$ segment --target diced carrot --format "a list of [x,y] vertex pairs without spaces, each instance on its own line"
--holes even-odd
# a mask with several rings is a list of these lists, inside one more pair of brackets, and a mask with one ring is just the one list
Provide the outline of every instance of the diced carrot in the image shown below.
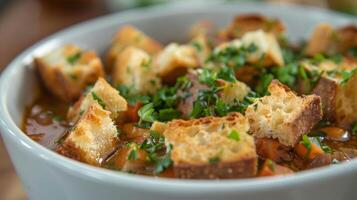
[[131,106],[131,105],[128,106],[127,115],[128,119],[132,122],[136,122],[139,121],[138,110],[141,108],[142,104],[141,102],[136,102],[135,105]]
[[313,143],[311,143],[311,146],[309,150],[304,144],[299,143],[295,146],[295,150],[298,155],[304,158],[309,158],[307,159],[311,160],[317,156],[317,155],[321,155],[324,154],[324,151],[317,145]]
[[262,177],[263,176],[268,176],[285,175],[294,173],[292,170],[287,167],[282,166],[277,164],[271,160],[270,161],[269,159],[265,161],[260,171],[259,172],[258,176]]
[[256,146],[257,152],[259,156],[265,159],[269,159],[275,162],[281,162],[285,160],[290,160],[291,158],[290,153],[289,153],[291,148],[288,147],[281,144],[278,140],[274,139],[258,138],[256,140]]

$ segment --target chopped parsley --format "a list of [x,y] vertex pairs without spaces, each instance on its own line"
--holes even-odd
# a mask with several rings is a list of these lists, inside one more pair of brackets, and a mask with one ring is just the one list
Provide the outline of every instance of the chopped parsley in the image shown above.
[[263,96],[268,94],[268,90],[267,92],[268,87],[274,78],[274,76],[272,74],[266,73],[261,76],[258,84],[255,88],[256,92],[260,95]]
[[198,52],[201,52],[203,49],[202,45],[197,41],[194,41],[190,43],[193,45],[191,46],[195,47]]
[[97,101],[100,106],[104,109],[105,109],[106,105],[104,101],[94,92],[91,92],[92,98],[96,101]]
[[307,151],[305,155],[306,158],[310,153],[312,146],[312,144],[308,136],[307,135],[303,135],[302,140],[301,139],[300,144],[304,145],[306,147]]
[[139,158],[138,151],[136,143],[135,145],[132,145],[132,149],[128,155],[127,159],[130,160],[137,160]]
[[150,135],[142,144],[140,148],[147,152],[148,154],[148,161],[154,164],[155,165],[155,169],[154,171],[156,174],[161,172],[165,169],[170,166],[172,162],[171,159],[171,155],[172,145],[167,145],[169,146],[165,147],[165,138],[157,132],[155,131],[150,131]]
[[233,130],[229,133],[228,138],[236,141],[240,141],[240,136],[237,130]]
[[211,158],[210,157],[208,161],[209,163],[210,164],[216,164],[220,161],[220,157],[219,156],[215,156]]
[[67,57],[67,62],[71,64],[72,65],[76,63],[80,58],[82,54],[81,52],[77,52],[77,53],[71,55]]
[[236,70],[242,67],[246,64],[247,60],[247,56],[251,53],[255,52],[257,50],[257,46],[253,43],[249,44],[251,45],[236,47],[230,46],[218,51],[212,53],[207,60],[207,62],[212,62],[219,65],[231,67],[235,69]]
[[357,136],[357,121],[354,121],[351,126],[351,132],[353,136]]
[[352,76],[357,73],[357,68],[354,69],[350,71],[344,70],[343,69],[340,73],[342,74],[342,79],[340,83],[341,85],[342,83],[342,85],[347,83]]

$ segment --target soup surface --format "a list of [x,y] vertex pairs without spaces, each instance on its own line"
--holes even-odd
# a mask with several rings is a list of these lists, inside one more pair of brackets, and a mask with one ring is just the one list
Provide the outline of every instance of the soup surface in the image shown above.
[[130,26],[121,27],[115,36],[106,57],[106,66],[93,51],[87,51],[73,44],[67,44],[41,57],[35,58],[35,67],[44,86],[39,96],[24,112],[23,129],[29,137],[46,147],[63,155],[91,165],[136,174],[177,178],[202,179],[244,178],[262,176],[288,175],[303,170],[345,162],[357,156],[357,52],[357,26],[336,27],[325,24],[317,25],[310,38],[298,44],[292,44],[284,37],[285,27],[280,20],[253,14],[238,16],[224,28],[216,29],[210,21],[199,21],[188,28],[188,42],[184,44],[171,43],[165,46],[134,27]]

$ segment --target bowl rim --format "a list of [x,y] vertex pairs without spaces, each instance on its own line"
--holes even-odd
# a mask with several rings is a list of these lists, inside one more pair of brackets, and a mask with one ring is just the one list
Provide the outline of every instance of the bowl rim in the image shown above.
[[[119,186],[126,186],[131,185],[146,190],[159,190],[163,192],[177,192],[182,191],[196,193],[216,193],[222,191],[230,191],[234,192],[245,191],[270,190],[273,188],[277,188],[281,189],[309,182],[319,182],[345,174],[357,171],[357,159],[336,165],[322,168],[303,171],[293,175],[280,177],[252,178],[214,181],[210,180],[189,180],[162,178],[137,175],[95,167],[70,159],[48,149],[29,138],[15,123],[11,117],[7,107],[7,95],[11,81],[11,77],[15,76],[19,69],[30,62],[36,50],[50,42],[57,37],[62,37],[70,35],[76,32],[78,34],[84,29],[94,29],[94,24],[98,25],[95,29],[108,26],[111,21],[119,19],[123,21],[134,18],[143,18],[140,13],[145,10],[147,15],[158,14],[162,16],[170,12],[174,8],[176,12],[183,12],[183,7],[186,12],[194,12],[200,9],[203,10],[213,4],[203,6],[186,8],[186,6],[164,5],[135,9],[107,15],[93,19],[71,26],[44,39],[27,49],[12,61],[1,74],[0,83],[0,91],[2,91],[0,98],[0,120],[1,134],[6,135],[17,144],[18,148],[24,148],[32,152],[32,155],[38,157],[43,161],[57,167],[62,167],[71,175],[84,179],[113,184]],[[311,10],[324,13],[330,16],[336,16],[353,19],[352,17],[344,14],[335,13],[324,9],[298,5],[278,5],[262,3],[249,2],[251,3],[240,3],[220,4],[221,7],[243,5],[273,7],[281,7],[298,10]]]

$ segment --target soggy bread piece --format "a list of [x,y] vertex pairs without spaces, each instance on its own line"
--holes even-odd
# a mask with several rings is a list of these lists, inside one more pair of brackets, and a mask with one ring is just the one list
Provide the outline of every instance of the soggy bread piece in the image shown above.
[[93,87],[87,92],[85,96],[84,96],[71,107],[70,108],[67,115],[67,119],[74,122],[78,120],[83,113],[95,102],[99,103],[104,109],[111,112],[110,116],[112,119],[116,119],[120,113],[127,110],[127,103],[125,99],[121,96],[117,90],[112,87],[109,83],[107,83],[105,79],[99,78]]
[[258,14],[246,14],[244,15],[239,15],[235,17],[231,24],[222,31],[219,36],[224,40],[228,40],[242,37],[245,33],[260,30],[271,33],[277,37],[284,33],[285,29],[284,25],[280,20],[266,17]]
[[317,25],[314,30],[307,44],[305,51],[306,55],[313,56],[317,54],[325,54],[332,55],[338,53],[345,53],[351,48],[357,46],[357,26],[353,25],[346,26],[338,29],[334,29],[330,24],[322,23]]
[[101,61],[93,51],[85,51],[78,47],[72,44],[68,44],[54,50],[43,56],[35,58],[35,64],[37,69],[44,84],[49,91],[63,101],[70,102],[78,99],[82,90],[86,88],[90,84],[95,82],[100,77],[104,76],[104,70]]
[[311,92],[321,97],[324,114],[324,118],[336,122],[338,126],[348,128],[353,122],[357,120],[357,94],[356,90],[357,80],[357,60],[350,58],[344,58],[342,62],[338,64],[334,62],[330,61],[325,61],[315,66],[306,62],[302,64],[306,70],[315,70],[319,73],[323,71],[320,79],[315,86]]
[[247,119],[239,113],[233,113],[224,117],[207,117],[198,119],[186,120],[174,120],[168,123],[167,127],[163,133],[166,139],[166,145],[172,145],[171,157],[173,164],[175,176],[179,178],[204,179],[231,178],[240,178],[251,177],[255,175],[257,171],[257,158],[254,141],[253,137],[248,134],[249,124]]
[[81,118],[78,122],[69,133],[57,151],[61,154],[68,157],[96,166],[100,166],[101,162],[112,152],[114,151],[119,140],[118,136],[117,138],[118,133],[115,125],[110,117],[110,112],[103,109],[98,103],[94,102],[88,108],[83,114]]
[[153,94],[161,85],[161,81],[154,72],[152,64],[151,57],[147,53],[142,50],[135,47],[127,47],[118,55],[118,59],[115,64],[112,75],[114,84],[122,84],[126,86],[130,89],[131,94],[143,93],[144,94]]
[[316,95],[311,95],[300,97],[295,94],[291,89],[274,79],[268,88],[270,95],[259,98],[258,100],[247,108],[245,115],[249,119],[250,127],[250,131],[256,138],[277,138],[281,144],[288,146],[294,146],[300,139],[302,135],[310,131],[310,129],[322,118],[321,99]]
[[271,65],[283,66],[284,62],[281,50],[279,45],[275,37],[270,33],[265,32],[261,30],[250,32],[243,35],[241,39],[237,39],[229,42],[223,43],[214,49],[214,53],[219,53],[220,51],[224,51],[228,48],[233,48],[248,47],[253,44],[256,48],[256,50],[252,52],[247,55],[247,62],[250,64],[254,64],[262,66],[273,66]]
[[115,63],[117,57],[122,50],[129,46],[133,46],[143,50],[151,55],[155,55],[156,54],[162,50],[162,45],[157,41],[151,38],[136,28],[132,26],[128,25],[124,25],[126,26],[121,27],[114,37],[112,44],[107,55],[108,60],[108,64],[112,67]]
[[191,45],[180,45],[175,43],[171,43],[159,54],[155,60],[155,70],[165,83],[175,83],[176,79],[177,78],[187,73],[188,70],[191,69],[196,68],[200,66],[200,62],[195,47]]

